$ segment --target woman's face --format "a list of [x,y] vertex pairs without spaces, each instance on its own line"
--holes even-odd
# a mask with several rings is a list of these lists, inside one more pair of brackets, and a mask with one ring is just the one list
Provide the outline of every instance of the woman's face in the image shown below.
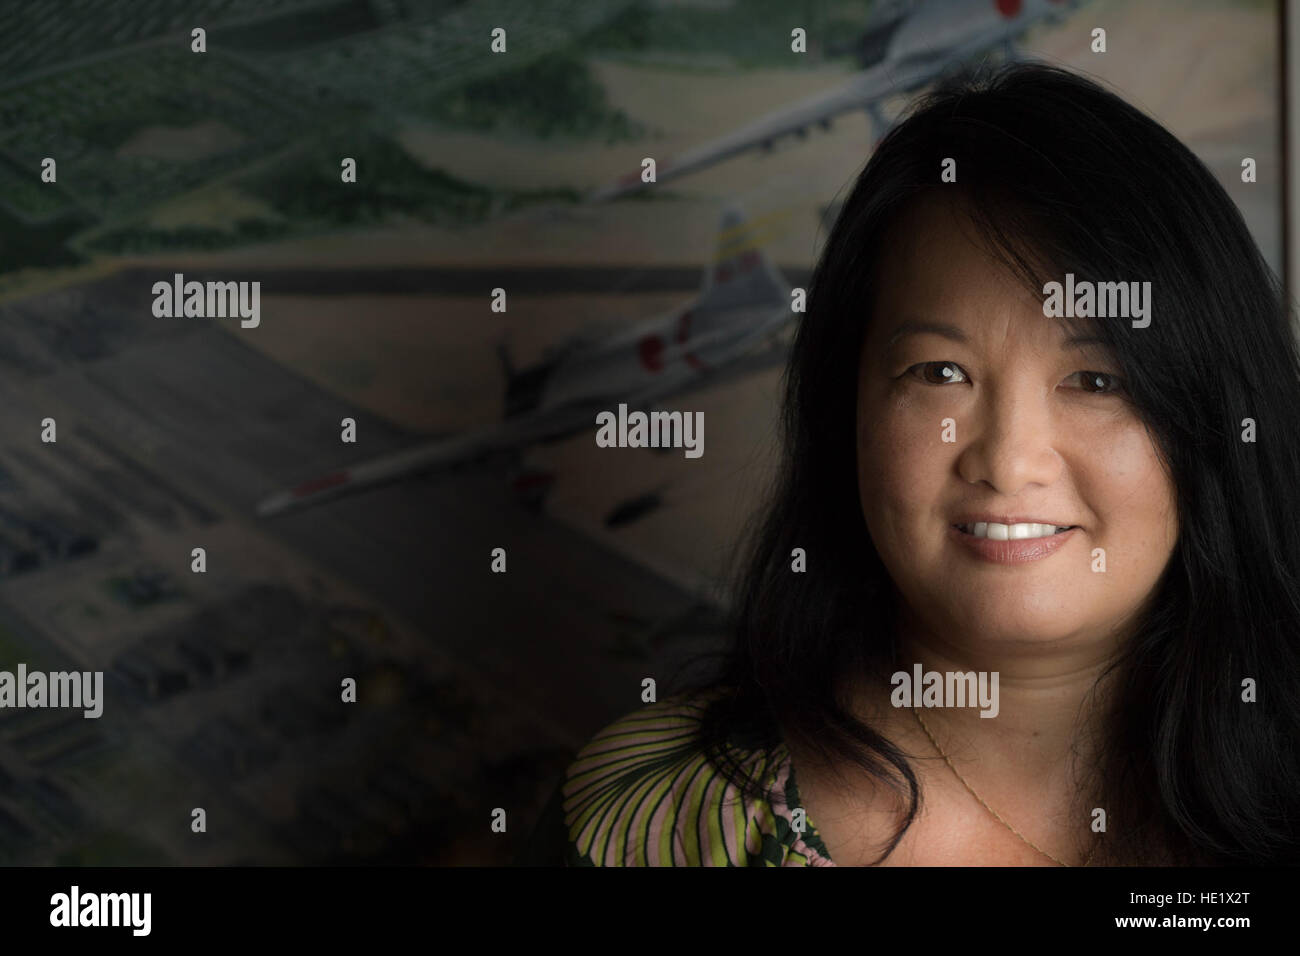
[[[906,212],[886,243],[871,325],[861,354],[857,423],[860,502],[869,532],[903,599],[903,613],[935,639],[982,648],[1001,642],[1085,642],[1121,640],[1130,616],[1141,610],[1167,563],[1178,536],[1174,490],[1134,406],[1112,390],[1121,370],[1100,344],[1071,345],[1060,322],[1043,314],[1042,303],[973,241],[974,228],[951,200],[929,196]],[[1078,527],[1037,540],[981,541],[953,527],[982,517]]]

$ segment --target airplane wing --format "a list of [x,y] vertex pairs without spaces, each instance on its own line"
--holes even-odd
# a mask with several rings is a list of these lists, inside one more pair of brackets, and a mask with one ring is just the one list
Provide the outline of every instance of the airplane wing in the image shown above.
[[411,448],[306,480],[262,500],[256,507],[257,515],[268,516],[306,505],[315,504],[364,487],[374,485],[427,467],[448,466],[485,456],[504,443],[504,429],[500,426],[491,426],[484,430],[461,436],[424,443]]
[[[575,428],[576,410],[563,409],[570,412],[570,421],[553,413],[495,423],[460,435],[423,442],[404,450],[342,468],[321,476],[306,480],[261,500],[256,509],[259,515],[266,516],[317,503],[416,473],[466,464],[558,434],[565,428]],[[594,410],[588,418],[584,412],[583,423],[594,422]]]
[[[490,425],[458,436],[440,438],[304,481],[261,500],[256,509],[258,515],[267,516],[311,505],[415,474],[470,463],[504,451],[512,451],[543,440],[561,438],[595,426],[595,414],[621,402],[642,407],[724,383],[740,376],[784,364],[788,356],[788,347],[783,341],[773,341],[765,347],[754,349],[722,366],[684,381],[659,383],[638,392],[581,405],[571,405]],[[779,334],[779,330],[768,334],[770,340]]]
[[[783,136],[803,132],[813,125],[826,124],[834,117],[856,109],[870,109],[885,98],[909,91],[929,81],[937,72],[932,62],[900,67],[882,63],[859,73],[843,86],[815,94],[789,107],[765,115],[753,123],[658,165],[656,171],[657,182],[661,183],[714,164],[743,152],[766,145]],[[625,175],[615,184],[596,190],[588,196],[588,202],[599,202],[627,194],[645,187],[639,169]]]
[[[828,126],[834,117],[859,108],[871,114],[873,125],[886,125],[878,107],[888,97],[911,92],[935,80],[967,60],[999,46],[1011,50],[1012,38],[1044,18],[1057,23],[1079,3],[1053,0],[1049,6],[1032,15],[1013,4],[990,22],[975,24],[969,36],[961,36],[964,24],[959,22],[943,24],[955,33],[951,43],[938,49],[917,49],[893,59],[882,59],[856,73],[847,84],[811,96],[788,107],[778,109],[733,132],[656,165],[656,183],[661,183],[715,164],[749,150],[772,145],[779,138],[793,134],[803,135],[814,125]],[[637,191],[646,187],[639,169],[626,174],[615,183],[589,193],[587,202],[599,202]],[[983,18],[990,14],[986,7],[971,5],[966,17]],[[872,130],[878,140],[884,130]],[[935,24],[927,20],[926,28]]]

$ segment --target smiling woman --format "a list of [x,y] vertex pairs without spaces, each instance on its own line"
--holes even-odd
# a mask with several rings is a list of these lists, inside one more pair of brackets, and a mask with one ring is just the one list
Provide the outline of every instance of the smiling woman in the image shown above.
[[[608,726],[577,755],[561,792],[569,862],[584,864],[899,865],[1275,864],[1300,862],[1300,362],[1282,295],[1229,196],[1191,152],[1151,119],[1086,79],[1044,66],[1017,65],[931,93],[882,141],[856,182],[819,261],[791,357],[785,398],[782,469],[735,594],[733,641],[712,678]],[[1042,289],[1068,275],[1089,283],[1150,282],[1143,322],[1107,315],[1044,315]],[[935,687],[991,686],[999,700],[982,709],[947,694],[890,695],[897,673],[936,674]],[[940,180],[945,159],[956,160],[957,182]]]

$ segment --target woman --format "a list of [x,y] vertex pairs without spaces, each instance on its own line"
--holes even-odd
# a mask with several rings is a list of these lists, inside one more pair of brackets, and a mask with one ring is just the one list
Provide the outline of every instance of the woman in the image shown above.
[[[570,767],[561,794],[571,864],[918,865],[1276,864],[1300,862],[1300,360],[1281,292],[1229,196],[1191,152],[1151,119],[1086,79],[1042,65],[1017,65],[933,92],[878,145],[838,218],[816,270],[787,372],[782,472],[735,598],[734,642],[712,680],[630,714],[595,736]],[[981,707],[950,698],[965,676]]]

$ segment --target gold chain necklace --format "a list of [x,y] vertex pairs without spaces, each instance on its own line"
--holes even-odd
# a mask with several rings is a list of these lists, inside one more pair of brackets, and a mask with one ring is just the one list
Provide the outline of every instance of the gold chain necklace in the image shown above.
[[[914,704],[911,708],[922,728],[936,749],[959,780],[984,808],[1025,843],[1038,852],[1062,866],[1070,865],[1037,846],[1007,822],[988,805],[973,789],[952,763],[948,756],[939,745],[922,718],[918,708]],[[1096,842],[1081,866],[1088,866],[1097,848]]]

